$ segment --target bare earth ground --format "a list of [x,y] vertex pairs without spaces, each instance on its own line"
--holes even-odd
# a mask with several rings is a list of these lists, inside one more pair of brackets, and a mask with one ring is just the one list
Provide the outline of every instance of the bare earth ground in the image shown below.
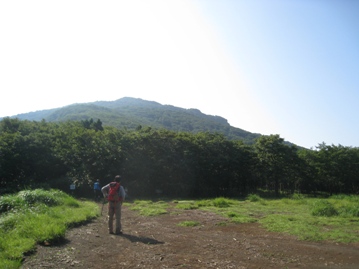
[[[46,246],[38,246],[36,252],[26,257],[21,268],[25,269],[54,268],[163,268],[298,268],[359,268],[359,244],[342,244],[327,242],[315,242],[299,241],[294,237],[266,231],[258,224],[231,224],[224,218],[213,213],[197,210],[191,210],[187,211],[172,209],[170,214],[153,217],[145,217],[123,205],[122,222],[124,232],[122,236],[108,234],[106,219],[106,207],[103,211],[103,216],[83,226],[71,229],[67,232],[65,241],[58,245]],[[194,227],[181,227],[176,224],[183,221],[198,221],[202,225]],[[217,225],[226,222],[228,225]]]

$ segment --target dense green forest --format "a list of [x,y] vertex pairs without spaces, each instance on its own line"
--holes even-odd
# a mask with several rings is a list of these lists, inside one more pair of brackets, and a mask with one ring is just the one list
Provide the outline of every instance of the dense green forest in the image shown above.
[[219,116],[206,115],[197,109],[185,109],[168,105],[162,105],[156,102],[144,100],[137,98],[125,97],[114,101],[100,101],[89,103],[75,104],[59,108],[39,111],[16,115],[14,118],[18,118],[22,120],[38,121],[45,120],[49,122],[80,121],[90,119],[101,119],[103,126],[110,126],[122,129],[135,130],[139,125],[144,126],[149,126],[156,129],[165,129],[178,132],[179,131],[195,133],[203,132],[220,133],[227,138],[234,140],[241,140],[249,144],[253,144],[255,139],[261,135],[253,133],[231,126],[226,119]]
[[292,145],[287,145],[279,135],[261,136],[251,146],[240,140],[230,140],[223,135],[206,132],[199,133],[179,132],[140,126],[135,130],[120,129],[107,126],[103,127],[101,120],[91,120],[61,122],[31,121],[8,118],[0,120],[0,188],[2,193],[18,191],[22,189],[39,187],[48,188],[57,188],[69,192],[69,186],[73,181],[76,185],[76,196],[91,196],[93,181],[99,178],[103,184],[110,182],[117,173],[123,175],[124,179],[123,185],[127,188],[130,197],[152,197],[158,194],[169,197],[216,197],[221,196],[236,197],[261,190],[266,190],[278,195],[282,193],[315,193],[319,192],[357,194],[359,190],[359,148],[320,144],[315,150],[299,149]]

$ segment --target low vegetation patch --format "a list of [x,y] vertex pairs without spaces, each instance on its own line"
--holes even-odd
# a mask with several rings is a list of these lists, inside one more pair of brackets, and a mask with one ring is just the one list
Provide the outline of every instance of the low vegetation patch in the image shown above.
[[182,203],[178,203],[176,206],[177,209],[187,210],[198,209],[199,207],[199,205],[194,202],[180,202]]
[[213,200],[213,204],[215,207],[222,208],[227,208],[231,206],[232,202],[230,199],[225,199],[227,198],[219,197],[221,198],[216,198]]
[[338,215],[338,211],[335,208],[333,204],[326,200],[319,200],[315,202],[314,202],[312,206],[311,213],[314,216],[320,216],[329,217],[336,216]]
[[140,215],[149,216],[155,216],[164,214],[168,213],[167,209],[169,205],[168,204],[167,202],[161,201],[154,202],[149,200],[135,200],[132,204],[128,204],[132,210],[138,211]]
[[24,254],[32,251],[38,243],[51,243],[62,239],[65,235],[66,229],[71,226],[87,221],[98,216],[99,214],[98,206],[94,203],[83,201],[79,201],[68,195],[58,190],[52,190],[48,191],[40,189],[22,191],[13,195],[7,195],[0,198],[0,268],[5,268],[10,269],[15,268],[19,268]]
[[192,227],[200,225],[201,224],[197,221],[185,221],[178,223],[178,226],[188,227]]
[[[256,194],[250,195],[244,200],[230,199],[221,197],[214,199],[173,201],[175,203],[144,201],[137,201],[130,205],[134,210],[138,210],[144,215],[152,215],[145,212],[151,212],[159,210],[156,214],[161,214],[169,211],[171,205],[177,210],[204,210],[213,212],[228,218],[228,221],[221,222],[221,226],[226,225],[231,222],[236,224],[258,222],[268,230],[293,235],[302,240],[318,241],[325,240],[330,240],[336,242],[359,242],[359,200],[358,196],[350,196],[346,195],[334,196],[327,198],[311,198],[301,194],[296,194],[290,197],[278,199],[271,199],[263,198]],[[192,221],[181,223],[184,226],[191,226]]]

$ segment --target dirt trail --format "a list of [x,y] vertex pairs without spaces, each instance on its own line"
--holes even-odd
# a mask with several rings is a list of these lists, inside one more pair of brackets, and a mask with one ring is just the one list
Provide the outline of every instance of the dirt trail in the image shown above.
[[[218,225],[229,221],[224,218],[213,213],[197,210],[172,210],[170,214],[153,217],[143,217],[123,206],[122,221],[124,234],[120,236],[108,234],[105,216],[83,226],[69,230],[64,241],[61,245],[47,246],[38,246],[36,252],[31,256],[26,257],[21,268],[26,269],[55,268],[107,268],[208,268],[303,268],[346,268],[350,269],[359,268],[359,244],[343,244],[323,242],[319,243],[300,241],[294,237],[266,231],[257,224],[236,224]],[[176,224],[188,220],[201,222],[201,226],[191,227],[181,227]]]

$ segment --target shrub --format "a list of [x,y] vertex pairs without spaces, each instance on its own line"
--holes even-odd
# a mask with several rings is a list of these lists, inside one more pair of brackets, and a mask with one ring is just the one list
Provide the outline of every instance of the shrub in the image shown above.
[[217,198],[213,200],[213,205],[216,207],[223,208],[230,207],[231,203],[232,202],[228,199],[221,197],[219,198]]
[[199,206],[197,207],[208,207],[212,206],[212,201],[210,200],[200,200],[195,203]]
[[7,196],[0,197],[0,213],[1,213],[12,210],[16,208],[21,208],[24,204],[24,200],[19,197],[12,195],[5,195]]
[[330,202],[324,200],[320,200],[314,203],[312,208],[311,213],[314,216],[322,216],[329,217],[338,215],[338,212]]
[[294,193],[291,198],[294,200],[301,200],[305,199],[305,196],[302,194],[298,193]]
[[347,217],[359,217],[359,204],[349,204],[351,205],[347,205],[340,207],[338,211],[339,211],[340,216]]
[[249,200],[251,202],[256,202],[261,200],[260,196],[255,194],[250,194],[247,196],[247,200]]
[[231,218],[237,217],[240,215],[238,213],[234,212],[227,212],[227,216]]
[[42,203],[51,206],[59,205],[60,203],[59,197],[55,195],[60,193],[56,191],[51,191],[51,192],[40,189],[35,189],[37,190],[28,190],[20,191],[17,196],[24,200],[25,204],[32,205],[36,203]]

